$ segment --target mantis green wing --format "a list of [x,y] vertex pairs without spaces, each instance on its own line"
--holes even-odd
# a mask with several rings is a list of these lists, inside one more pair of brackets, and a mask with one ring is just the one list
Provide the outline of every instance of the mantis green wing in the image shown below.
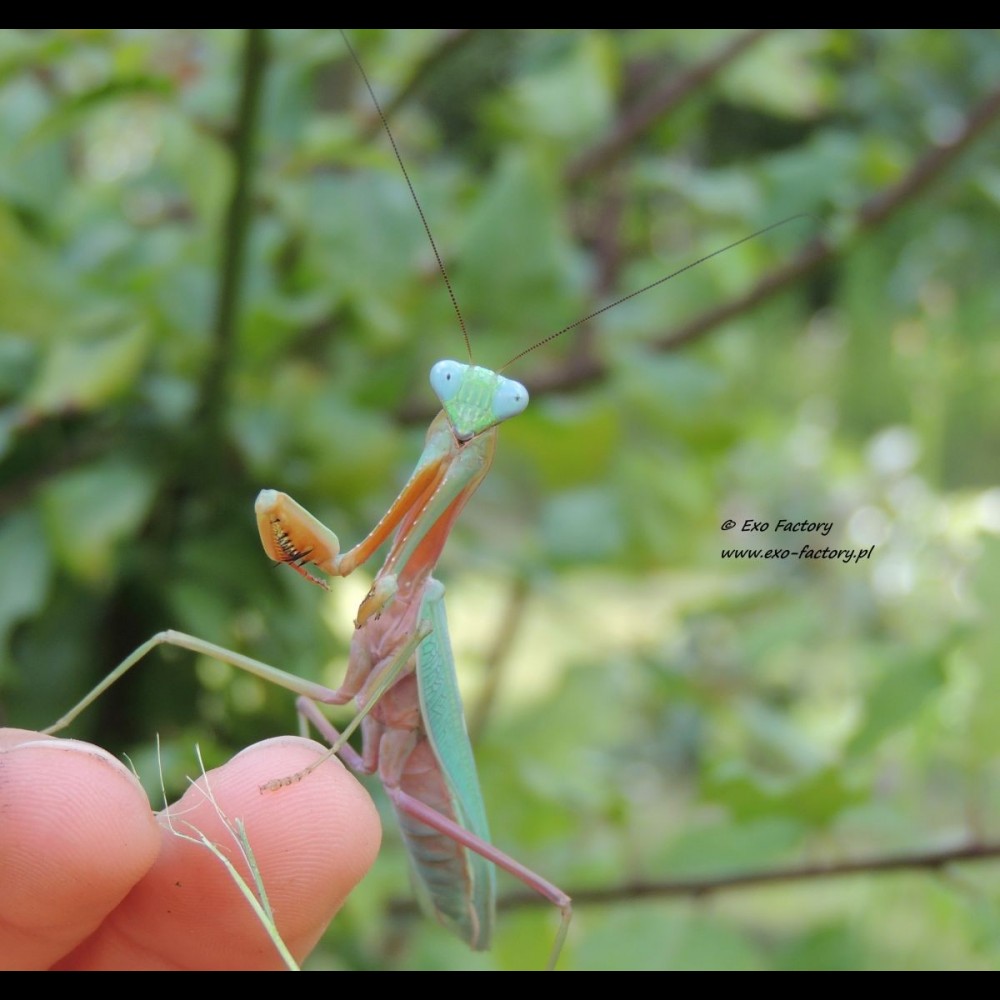
[[[445,614],[443,585],[433,578],[428,581],[421,615],[433,630],[417,649],[417,681],[420,707],[428,738],[451,794],[453,810],[463,826],[485,842],[489,842],[490,836],[478,775],[466,727]],[[410,854],[416,868],[418,891],[425,908],[437,909],[445,922],[466,939],[474,932],[479,940],[488,942],[492,933],[496,893],[494,867],[481,855],[465,850],[467,902],[456,909],[448,900],[452,893],[446,888],[441,892],[445,905],[435,906],[425,893],[428,881],[421,866],[423,852],[416,838],[408,838]],[[409,821],[401,815],[405,833]]]

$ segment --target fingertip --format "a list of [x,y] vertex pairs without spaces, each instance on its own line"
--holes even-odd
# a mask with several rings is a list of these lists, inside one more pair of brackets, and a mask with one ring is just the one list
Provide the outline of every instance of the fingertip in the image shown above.
[[0,765],[4,774],[0,790],[0,857],[4,858],[0,895],[0,918],[11,931],[4,935],[2,967],[46,968],[94,931],[152,865],[159,849],[159,832],[143,790],[133,775],[105,751],[80,741],[59,739],[22,731],[7,731],[0,743]]

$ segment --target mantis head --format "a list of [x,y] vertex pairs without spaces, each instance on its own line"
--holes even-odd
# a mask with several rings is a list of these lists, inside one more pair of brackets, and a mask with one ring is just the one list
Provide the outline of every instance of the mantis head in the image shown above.
[[522,412],[526,408],[529,398],[526,388],[521,384],[485,368],[449,360],[435,363],[430,374],[430,382],[446,413],[458,441],[467,441],[495,425]]

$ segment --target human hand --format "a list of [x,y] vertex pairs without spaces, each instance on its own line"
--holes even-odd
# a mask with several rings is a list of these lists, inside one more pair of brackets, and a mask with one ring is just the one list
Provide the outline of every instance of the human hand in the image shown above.
[[[171,832],[164,813],[153,813],[137,778],[104,750],[85,743],[14,729],[0,730],[0,968],[82,970],[278,969],[284,965],[262,925],[221,861],[206,847]],[[296,772],[314,760],[320,745],[294,736],[257,743],[207,775],[212,794],[227,822],[243,821],[281,937],[299,961],[309,953],[340,906],[374,861],[380,842],[380,823],[369,795],[335,758],[300,782],[268,793],[259,791],[265,781]],[[168,809],[175,831],[218,843],[253,887],[232,834],[205,793],[205,775]]]

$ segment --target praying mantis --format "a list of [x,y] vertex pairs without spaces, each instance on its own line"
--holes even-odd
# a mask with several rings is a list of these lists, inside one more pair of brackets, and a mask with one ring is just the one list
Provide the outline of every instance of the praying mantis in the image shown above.
[[[436,460],[426,451],[416,474],[417,485],[404,493],[373,535],[376,539],[363,550],[369,556],[394,527],[399,526],[396,544],[378,577],[372,594],[359,611],[357,641],[369,660],[380,630],[398,629],[407,639],[389,662],[390,670],[384,676],[376,670],[374,687],[361,689],[366,698],[365,707],[371,710],[369,729],[387,725],[379,706],[388,709],[399,687],[413,679],[413,656],[425,648],[429,658],[447,649],[444,624],[433,622],[441,606],[442,592],[429,573],[460,506],[458,496],[446,509],[422,516],[423,507],[410,507],[406,501],[418,499],[431,481]],[[301,509],[273,491],[266,491],[258,500],[258,521],[267,554],[308,574],[310,563],[321,569],[332,568],[340,576],[347,565],[329,543],[328,534]],[[527,882],[564,910],[557,943],[562,939],[568,918],[568,898],[544,880],[527,872]],[[474,947],[486,944],[489,903],[477,904],[475,926],[471,923],[460,932]],[[346,700],[356,679],[351,677],[331,699],[329,690],[316,685],[298,683],[293,690],[321,700]],[[492,861],[504,862],[512,872],[518,865],[500,852],[488,848],[481,834],[474,845]],[[461,440],[460,432],[436,421],[431,433],[436,443],[439,438]],[[483,438],[480,448],[492,452],[492,427],[477,429],[467,440]],[[473,473],[460,486],[461,503],[467,500],[482,478]],[[482,808],[468,807],[465,822],[485,834],[485,826],[475,814]],[[403,813],[416,821],[434,819],[408,800],[398,799],[415,813]],[[466,770],[463,749],[444,766],[453,766],[456,771]],[[216,647],[201,642],[188,644],[199,652],[222,655]],[[442,918],[461,926],[462,920],[445,912],[440,903],[434,907]],[[391,689],[382,702],[372,695],[381,682]],[[480,873],[481,886],[492,880],[491,868],[487,865]],[[462,836],[460,830],[448,825],[443,834],[452,839]],[[271,672],[255,670],[258,675],[291,686]],[[228,661],[247,667],[245,658],[227,655]],[[438,448],[429,435],[427,449],[436,455]],[[455,369],[443,369],[457,379],[460,373]],[[402,671],[396,686],[392,669]],[[394,792],[392,775],[387,785]],[[283,776],[275,776],[276,784],[281,784]],[[129,667],[141,657],[130,658]],[[524,878],[524,869],[514,872]],[[116,670],[112,680],[122,675]],[[68,721],[65,717],[54,729]],[[322,727],[323,721],[311,715]]]

